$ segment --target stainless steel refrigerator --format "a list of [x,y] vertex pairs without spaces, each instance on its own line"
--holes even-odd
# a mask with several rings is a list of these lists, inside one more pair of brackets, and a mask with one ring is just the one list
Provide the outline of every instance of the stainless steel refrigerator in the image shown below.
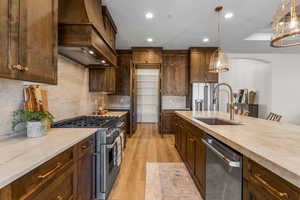
[[[218,110],[218,103],[213,101],[214,97],[214,88],[216,85],[216,83],[193,83],[192,86],[192,92],[193,106],[193,110],[204,111],[209,111]],[[216,91],[216,96],[218,95],[218,91]]]

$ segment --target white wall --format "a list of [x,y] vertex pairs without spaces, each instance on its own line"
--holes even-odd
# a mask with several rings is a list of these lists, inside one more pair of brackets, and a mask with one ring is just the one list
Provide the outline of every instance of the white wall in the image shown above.
[[[300,124],[300,95],[299,91],[300,79],[299,77],[300,73],[300,55],[296,54],[229,54],[230,66],[231,67],[230,72],[222,73],[220,76],[220,82],[227,82],[232,85],[235,91],[242,88],[247,88],[255,90],[258,92],[257,103],[261,105],[260,117],[264,118],[270,112],[275,112],[283,116],[283,121],[298,124]],[[224,94],[220,96],[224,105],[225,100]]]

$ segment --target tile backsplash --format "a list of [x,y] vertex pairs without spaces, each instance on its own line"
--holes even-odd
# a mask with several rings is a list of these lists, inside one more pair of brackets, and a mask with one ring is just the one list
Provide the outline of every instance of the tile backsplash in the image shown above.
[[130,108],[130,96],[120,96],[114,95],[110,95],[109,94],[107,103],[106,108],[111,109],[126,109]]
[[162,99],[162,109],[183,109],[187,107],[186,104],[186,96],[163,96]]
[[[55,116],[55,120],[60,120],[66,118],[84,114],[91,114],[96,108],[97,104],[101,104],[106,107],[107,95],[100,93],[90,93],[88,86],[89,80],[88,69],[69,60],[59,55],[58,64],[58,85],[51,85],[41,84],[43,89],[48,90],[48,97],[49,111]],[[12,115],[14,111],[21,107],[22,102],[24,98],[23,95],[23,86],[31,83],[15,80],[4,79],[0,78],[0,139],[17,134],[21,134],[23,132],[14,132],[11,127]]]

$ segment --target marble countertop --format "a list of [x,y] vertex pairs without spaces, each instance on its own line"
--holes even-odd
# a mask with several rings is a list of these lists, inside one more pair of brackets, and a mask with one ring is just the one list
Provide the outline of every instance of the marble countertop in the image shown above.
[[5,186],[29,172],[59,154],[93,134],[98,129],[90,128],[67,128],[65,129],[51,129],[47,131],[47,135],[42,137],[36,138],[29,138],[22,136],[7,139],[0,141],[0,189]]
[[199,117],[208,118],[215,117],[221,119],[229,120],[229,116],[227,113],[217,112],[203,112],[181,111],[176,111],[177,115],[189,121],[209,134],[219,140],[246,156],[283,178],[289,182],[300,188],[300,126],[290,124],[274,122],[261,119],[254,118],[236,115],[235,118],[235,122],[242,123],[242,125],[208,125],[195,119],[194,117]]

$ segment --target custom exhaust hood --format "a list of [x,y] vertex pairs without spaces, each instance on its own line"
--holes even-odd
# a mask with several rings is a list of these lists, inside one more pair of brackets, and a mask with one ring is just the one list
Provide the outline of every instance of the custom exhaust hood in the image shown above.
[[60,54],[86,66],[93,65],[100,65],[108,67],[112,67],[117,65],[117,56],[115,44],[117,28],[106,6],[103,6],[101,0],[59,0],[59,36],[58,40],[59,46],[58,50]]

